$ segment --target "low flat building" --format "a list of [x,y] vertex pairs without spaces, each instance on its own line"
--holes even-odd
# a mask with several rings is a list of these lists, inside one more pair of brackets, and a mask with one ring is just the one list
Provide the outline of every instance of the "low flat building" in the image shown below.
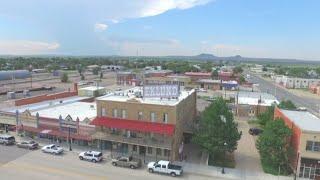
[[190,77],[192,82],[195,82],[199,80],[200,79],[211,79],[211,73],[209,72],[185,72],[184,76],[185,75]]
[[208,90],[220,90],[221,88],[221,80],[205,79],[200,79],[197,81],[197,85],[201,88]]
[[248,117],[255,117],[261,113],[266,112],[267,108],[275,104],[279,104],[278,100],[272,95],[267,93],[258,92],[254,92],[240,91],[236,96],[236,114],[237,116]]
[[144,76],[145,78],[152,77],[164,77],[172,74],[174,72],[171,70],[148,70],[144,72]]
[[169,76],[159,77],[149,77],[145,78],[145,83],[148,84],[177,84],[181,86],[189,86],[191,84],[191,80],[190,77],[181,75],[167,75]]
[[104,87],[92,86],[88,86],[90,87],[86,87],[78,89],[78,96],[91,97],[96,97],[104,95],[106,92],[106,88]]
[[276,83],[281,85],[287,88],[292,89],[304,89],[309,88],[310,85],[318,84],[320,83],[320,79],[312,79],[304,78],[290,77],[282,75],[276,75],[278,76],[274,76],[274,80]]
[[[96,133],[93,137],[95,140],[101,142],[103,148],[109,149],[113,152],[117,152],[150,157],[157,159],[177,160],[179,156],[179,148],[183,147],[183,135],[186,125],[193,125],[196,114],[196,93],[194,90],[186,91],[180,91],[177,97],[160,97],[157,93],[164,93],[160,89],[156,90],[158,86],[154,86],[144,92],[142,88],[135,88],[101,97],[97,99],[97,117],[91,123],[96,126]],[[150,94],[154,97],[147,96],[146,93]]]
[[118,73],[117,71],[116,79],[117,85],[137,85],[134,83],[137,78],[136,74],[130,71],[119,71]]
[[274,117],[276,119],[281,118],[285,123],[293,132],[291,138],[291,145],[294,150],[294,155],[290,157],[290,161],[293,169],[300,178],[313,179],[320,179],[320,119],[314,115],[306,111],[294,111],[286,110],[275,108]]

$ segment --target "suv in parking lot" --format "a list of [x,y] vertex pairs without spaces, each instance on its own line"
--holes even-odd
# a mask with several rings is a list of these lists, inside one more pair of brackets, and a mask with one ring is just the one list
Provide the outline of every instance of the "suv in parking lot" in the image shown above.
[[102,161],[102,153],[97,151],[85,151],[87,152],[82,152],[79,154],[79,158],[80,160],[84,160],[91,161],[95,163],[101,161]]
[[0,135],[0,144],[9,145],[11,145],[15,143],[15,137],[11,135],[3,134],[4,135]]

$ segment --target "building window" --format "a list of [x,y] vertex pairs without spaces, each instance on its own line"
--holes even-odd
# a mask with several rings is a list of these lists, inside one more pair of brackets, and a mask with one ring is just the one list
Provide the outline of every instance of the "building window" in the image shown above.
[[122,111],[122,118],[125,119],[127,118],[127,111],[124,109],[122,109],[121,113]]
[[107,109],[103,108],[101,110],[101,116],[106,116],[106,110]]
[[306,149],[308,151],[320,151],[320,142],[308,141],[307,140]]
[[151,112],[150,115],[151,122],[155,122],[156,120],[156,113],[155,112]]
[[142,120],[143,118],[143,113],[144,112],[140,111],[138,113],[138,120]]
[[118,110],[117,109],[113,109],[113,117],[117,118],[118,116]]
[[162,150],[159,148],[156,149],[156,154],[161,156],[162,154]]
[[164,149],[164,156],[169,157],[170,155],[170,150]]
[[133,152],[137,152],[137,145],[133,145],[132,150]]
[[163,123],[167,123],[168,121],[168,113],[164,113],[163,116]]
[[150,154],[152,154],[152,147],[148,147],[147,149],[147,153]]

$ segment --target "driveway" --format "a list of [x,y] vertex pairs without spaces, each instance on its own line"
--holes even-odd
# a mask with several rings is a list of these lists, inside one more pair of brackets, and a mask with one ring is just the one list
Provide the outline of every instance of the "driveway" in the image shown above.
[[235,150],[236,169],[240,170],[241,172],[241,176],[244,177],[248,178],[252,177],[259,177],[259,174],[263,174],[264,173],[261,166],[259,153],[255,146],[255,141],[253,137],[248,133],[249,127],[249,125],[246,120],[237,120],[238,124],[239,131],[242,131],[242,136],[239,142],[238,143],[238,147],[236,151]]

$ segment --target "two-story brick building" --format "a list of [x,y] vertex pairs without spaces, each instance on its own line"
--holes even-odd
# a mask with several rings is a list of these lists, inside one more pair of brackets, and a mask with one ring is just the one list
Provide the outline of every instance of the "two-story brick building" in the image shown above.
[[286,125],[291,129],[292,129],[291,144],[294,150],[294,155],[290,159],[293,168],[298,176],[302,178],[313,179],[320,179],[320,119],[314,115],[306,111],[294,111],[286,110],[275,108],[274,117],[275,119],[279,118],[283,119]]
[[179,96],[175,98],[144,97],[142,88],[135,88],[97,98],[97,117],[93,120],[91,124],[96,125],[96,134],[92,137],[100,142],[104,148],[123,153],[127,153],[137,155],[174,160],[178,159],[179,155],[183,146],[183,135],[186,125],[192,125],[196,115],[196,94],[194,90],[186,91],[180,91]]

